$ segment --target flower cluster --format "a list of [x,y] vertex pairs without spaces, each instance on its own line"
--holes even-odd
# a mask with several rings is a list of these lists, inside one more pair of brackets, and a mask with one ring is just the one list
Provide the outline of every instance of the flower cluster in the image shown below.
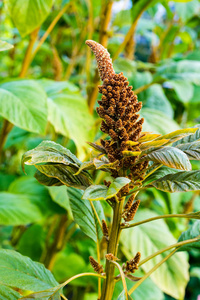
[[98,101],[99,105],[97,112],[102,119],[101,127],[101,131],[109,135],[110,139],[101,139],[101,145],[105,151],[110,162],[118,162],[118,166],[116,170],[112,171],[112,176],[117,177],[120,169],[127,170],[131,170],[128,174],[130,178],[136,180],[140,179],[140,175],[147,166],[147,162],[137,163],[138,156],[137,153],[140,153],[139,143],[139,139],[141,135],[142,127],[144,120],[143,118],[139,119],[139,112],[142,106],[142,102],[138,102],[137,97],[132,90],[132,86],[129,86],[129,83],[123,73],[115,74],[110,56],[106,49],[101,45],[93,41],[89,40],[85,42],[92,50],[95,54],[101,79],[104,83],[99,87],[99,91],[102,95],[102,99]]
[[138,265],[141,257],[141,253],[139,252],[137,252],[134,258],[129,261],[126,262],[125,272],[128,273],[133,273],[136,272],[134,271],[138,269]]

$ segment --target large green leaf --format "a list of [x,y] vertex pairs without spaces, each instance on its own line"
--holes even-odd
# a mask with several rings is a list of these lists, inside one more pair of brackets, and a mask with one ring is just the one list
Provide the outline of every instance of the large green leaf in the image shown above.
[[50,123],[54,126],[56,132],[57,132],[72,139],[75,143],[78,148],[78,151],[81,153],[86,145],[86,141],[93,140],[94,135],[93,128],[93,117],[89,112],[86,100],[81,96],[76,87],[71,84],[65,85],[63,83],[63,89],[61,92],[61,86],[59,90],[58,83],[49,80],[43,80],[39,82],[44,86],[48,96],[48,119]]
[[179,242],[199,237],[199,241],[186,245],[182,246],[179,250],[180,251],[189,251],[195,248],[199,250],[200,248],[200,221],[198,220],[197,219],[189,228],[189,229],[182,233],[179,238],[178,241]]
[[105,200],[111,198],[117,194],[120,190],[123,187],[129,183],[131,181],[127,178],[123,177],[119,177],[115,179],[114,180],[109,187],[109,188],[103,185],[92,185],[86,189],[84,193],[82,198],[85,199],[93,201],[100,200]]
[[0,299],[3,300],[18,300],[21,296],[20,294],[9,287],[7,286],[0,285]]
[[156,180],[165,176],[169,174],[171,174],[179,172],[178,170],[174,169],[164,166],[161,167],[144,180],[143,183],[146,184]]
[[153,161],[156,163],[162,164],[171,168],[173,168],[183,170],[191,170],[191,165],[188,158],[186,154],[180,150],[174,147],[164,147],[152,152],[145,156],[145,159],[152,161]]
[[10,44],[4,41],[1,41],[0,39],[0,51],[3,51],[8,50],[13,48],[13,45]]
[[180,60],[175,62],[176,61],[169,62],[166,64],[162,66],[158,67],[157,72],[155,75],[155,79],[158,76],[165,80],[165,79],[174,80],[186,80],[189,82],[199,85],[200,83],[200,71],[199,73],[200,66],[200,62],[198,61],[184,60]]
[[172,146],[175,146],[179,144],[191,143],[195,141],[200,140],[200,125],[198,125],[200,124],[196,125],[192,128],[197,128],[197,131],[193,134],[186,136],[179,140],[175,142],[174,142]]
[[167,192],[172,192],[170,193],[176,192],[180,192],[195,191],[200,190],[200,171],[191,171],[189,172],[185,171],[181,171],[179,172],[174,174],[170,174],[163,177],[151,183],[151,185],[152,185],[158,189]]
[[16,81],[11,81],[0,85],[0,115],[15,125],[23,129],[33,132],[37,133],[44,134],[45,132],[47,121],[47,111],[46,94],[37,82],[32,80],[18,80]]
[[187,155],[190,160],[200,160],[200,141],[196,141],[196,142],[182,144],[178,144],[176,147],[182,151]]
[[[22,169],[24,164],[33,165],[40,171],[36,173],[35,177],[39,182],[48,186],[53,185],[61,185],[60,182],[65,185],[84,189],[91,184],[91,178],[88,172],[84,170],[80,171],[78,175],[74,175],[79,169],[82,163],[78,159],[78,158],[67,149],[60,145],[50,141],[43,141],[40,145],[33,149],[25,153],[22,158]],[[47,176],[54,179],[48,180]]]
[[[120,240],[123,246],[122,250],[128,259],[130,259],[135,255],[137,251],[141,252],[142,260],[155,252],[172,244],[176,243],[175,239],[168,228],[164,220],[157,220],[159,221],[147,223],[127,230],[123,230]],[[185,289],[187,283],[189,278],[188,271],[188,265],[186,257],[183,253],[178,253],[173,256],[163,264],[154,272],[152,273],[151,278],[161,290],[173,297],[177,299],[181,299],[184,297]],[[164,254],[159,255],[148,261],[140,267],[146,272],[147,272],[152,268],[166,256],[166,253],[162,253]],[[155,213],[149,210],[143,210],[138,211],[135,217],[134,221],[138,222],[145,219],[157,216]],[[132,296],[134,299],[134,292]]]
[[[102,231],[99,223],[96,216],[90,203],[90,201],[86,200],[82,200],[83,192],[79,190],[72,188],[68,188],[67,191],[70,202],[70,204],[74,218],[76,222],[80,227],[82,231],[96,242],[97,242],[97,238],[100,239],[102,238]],[[105,218],[104,214],[103,209],[100,202],[96,200],[93,204],[97,214],[100,221],[101,222]]]
[[199,0],[187,1],[188,3],[180,3],[183,2],[187,2],[185,1],[179,1],[181,0],[175,2],[179,2],[179,3],[175,3],[175,7],[177,15],[179,16],[184,23],[186,22],[193,17],[199,15],[200,5]]
[[[35,167],[40,171],[38,172],[42,173],[48,177],[55,178],[59,180],[63,185],[70,186],[82,189],[85,189],[91,185],[91,180],[88,174],[84,171],[77,175],[73,175],[78,171],[78,168],[74,166],[65,165],[61,164],[56,164],[55,162],[55,164],[35,165]],[[53,185],[55,185],[54,183],[53,181]],[[57,183],[56,181],[56,185],[58,185]],[[37,176],[36,179],[38,178]]]
[[147,89],[147,92],[145,106],[143,107],[158,110],[164,114],[169,118],[173,118],[174,113],[171,105],[163,90],[161,85],[159,84],[153,84],[152,86]]
[[188,103],[193,96],[194,92],[194,87],[192,83],[185,80],[177,79],[175,80],[173,80],[166,82],[170,84],[175,91],[177,96],[181,102],[182,101],[184,103]]
[[165,135],[160,137],[156,138],[156,140],[169,139],[171,143],[172,142],[175,142],[182,139],[182,138],[186,138],[192,136],[190,135],[195,135],[196,131],[197,133],[198,128],[194,127],[195,128],[190,128],[180,129]]
[[41,173],[38,169],[35,173],[34,177],[38,180],[37,181],[43,185],[50,187],[51,186],[61,186],[64,184],[61,181],[56,178],[49,177],[46,175],[42,173]]
[[144,119],[143,130],[145,131],[163,134],[165,134],[175,130],[178,130],[179,128],[178,124],[173,120],[168,117],[163,113],[157,110],[148,108],[143,108],[141,111],[141,116],[145,118]]
[[52,162],[57,163],[61,163],[67,165],[79,166],[82,164],[80,160],[68,149],[52,141],[43,141],[35,148],[25,153],[22,158],[22,167],[24,163],[29,165],[33,165],[43,163]]
[[[131,297],[135,300],[147,299],[150,300],[164,300],[164,295],[158,286],[152,281],[150,277],[149,277],[132,293]],[[122,282],[119,282],[115,287],[113,300],[114,299],[118,299],[117,298],[119,294],[123,288]],[[134,284],[132,281],[128,280],[126,280],[128,290],[131,289]],[[143,271],[137,271],[137,276],[141,277],[145,274],[144,273]]]
[[67,190],[66,186],[59,186],[61,187],[54,186],[50,186],[52,187],[48,187],[48,190],[50,195],[52,199],[52,200],[65,209],[65,210],[70,211],[69,198],[67,194]]
[[18,194],[14,194],[6,192],[1,192],[0,195],[0,225],[22,225],[27,224],[41,220],[43,217],[41,210],[35,205],[32,203],[28,196],[29,195]]
[[40,291],[58,286],[59,284],[55,279],[50,271],[46,269],[43,265],[37,262],[32,261],[31,259],[16,252],[11,250],[7,250],[1,249],[0,252],[0,284],[25,290],[32,291]]
[[37,182],[34,177],[30,176],[21,176],[15,180],[11,183],[8,189],[8,192],[14,194],[18,195],[19,198],[22,194],[22,196],[26,196],[31,202],[34,205],[40,210],[43,217],[44,219],[53,213],[58,212],[65,212],[61,208],[52,201],[46,188]]
[[25,0],[4,0],[7,8],[12,19],[15,25],[19,31],[22,37],[23,37],[30,33],[35,29],[41,25],[46,18],[50,12],[53,2],[53,0],[39,0],[35,1],[29,0],[23,1]]

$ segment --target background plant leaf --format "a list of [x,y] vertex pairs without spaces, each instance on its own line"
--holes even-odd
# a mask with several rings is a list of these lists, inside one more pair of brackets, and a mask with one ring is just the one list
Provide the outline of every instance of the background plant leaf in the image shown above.
[[44,0],[46,1],[38,0],[36,1],[26,0],[26,3],[22,0],[5,0],[5,3],[11,17],[15,25],[19,31],[22,37],[23,37],[30,33],[35,29],[41,25],[48,15],[51,9],[53,2],[53,0]]
[[179,242],[199,237],[199,241],[183,246],[177,250],[180,251],[189,251],[193,249],[200,249],[200,221],[198,220],[197,219],[184,233],[183,231],[178,240],[178,242]]
[[[151,222],[147,224],[143,224],[139,226],[122,231],[121,239],[120,240],[123,246],[122,250],[128,259],[131,259],[135,255],[137,251],[141,252],[142,259],[167,246],[170,244],[176,243],[176,241],[163,220],[159,220],[155,222]],[[162,291],[168,294],[173,297],[178,299],[183,297],[185,292],[185,287],[187,283],[188,279],[188,265],[186,257],[184,253],[180,253],[173,256],[162,265],[153,274],[152,272],[151,278]],[[147,272],[157,264],[161,260],[166,256],[166,252],[162,254],[157,256],[147,262],[141,266],[144,271]],[[134,220],[137,222],[151,217],[155,217],[157,215],[148,209],[138,210]],[[137,245],[137,248],[134,246]],[[134,292],[133,295],[134,298]]]
[[9,50],[13,48],[13,45],[10,44],[4,41],[0,40],[0,51],[2,51]]
[[36,81],[32,80],[19,80],[15,81],[11,81],[0,85],[0,115],[8,120],[15,125],[23,129],[33,132],[37,133],[44,134],[45,132],[47,121],[47,110],[46,93]]
[[30,258],[23,256],[15,251],[0,249],[0,285],[6,285],[24,290],[33,291],[41,291],[47,289],[52,288],[59,285],[55,279],[50,271],[46,269],[43,265],[37,262],[32,261]]

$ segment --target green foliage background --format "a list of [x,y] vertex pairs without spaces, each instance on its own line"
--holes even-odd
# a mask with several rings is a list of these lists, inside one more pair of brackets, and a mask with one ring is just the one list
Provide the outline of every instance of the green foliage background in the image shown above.
[[[59,143],[68,148],[82,160],[89,160],[92,151],[86,141],[100,140],[99,121],[95,112],[98,80],[94,58],[85,44],[85,39],[92,39],[100,42],[107,47],[113,58],[115,71],[125,73],[143,105],[141,116],[145,117],[144,130],[162,134],[185,127],[191,127],[200,122],[200,4],[199,0],[183,1],[134,0],[130,1],[88,0],[74,1],[58,0],[5,0],[0,2],[1,35],[0,48],[1,69],[0,94],[0,127],[1,131],[0,144],[0,247],[14,252],[2,250],[0,258],[0,299],[14,300],[26,295],[28,291],[36,292],[54,287],[58,284],[79,273],[92,271],[87,258],[91,255],[96,257],[96,238],[94,230],[96,220],[86,202],[82,202],[82,211],[77,206],[76,197],[81,197],[79,191],[75,195],[65,187],[45,187],[39,184],[33,176],[35,168],[26,168],[27,176],[24,175],[21,166],[21,158],[23,153],[35,147],[44,140],[51,140]],[[174,256],[141,285],[133,294],[134,300],[149,299],[180,299],[195,300],[200,294],[200,254],[198,249],[189,249],[188,255],[180,253]],[[131,258],[137,251],[141,251],[143,258],[163,247],[174,243],[181,233],[187,229],[189,220],[175,219],[160,220],[150,224],[124,231],[120,244],[120,258],[122,262]],[[161,214],[178,213],[187,213],[200,210],[200,197],[199,192],[171,194],[151,189],[139,195],[142,202],[136,221]],[[81,277],[68,285],[63,292],[68,299],[79,300],[97,299],[97,279]],[[156,257],[145,265],[140,272],[147,271],[157,263],[160,257]],[[96,184],[102,183],[104,175],[99,171],[94,174]],[[22,277],[28,263],[30,269],[28,278]],[[116,300],[123,287],[118,284],[115,291]],[[8,270],[16,264],[18,270],[5,272],[5,263]],[[192,162],[194,170],[199,170],[200,162]],[[52,23],[54,26],[44,40],[42,40]],[[106,217],[109,221],[111,211],[106,208]],[[102,209],[97,207],[100,217],[104,217]],[[40,264],[35,264],[31,260],[42,263],[53,275]],[[87,221],[83,218],[84,214],[90,216]],[[35,272],[39,272],[40,276],[35,279]],[[73,221],[72,210],[76,212]],[[42,299],[50,299],[45,295]]]

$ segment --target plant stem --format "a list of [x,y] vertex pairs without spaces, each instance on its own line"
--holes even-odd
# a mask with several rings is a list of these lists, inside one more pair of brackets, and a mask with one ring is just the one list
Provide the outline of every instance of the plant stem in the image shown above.
[[2,156],[1,154],[5,143],[8,135],[11,130],[12,129],[14,125],[9,122],[8,120],[4,119],[3,124],[3,126],[0,138],[0,162],[2,162]]
[[71,5],[71,2],[70,2],[66,4],[63,8],[58,14],[49,26],[48,28],[40,40],[37,46],[31,56],[31,61],[32,61],[38,51],[47,38],[48,36],[51,32],[59,20],[66,11]]
[[[97,239],[97,258],[99,265],[100,263],[100,246],[98,238]],[[101,278],[98,278],[98,299],[102,298],[101,297]]]
[[[107,253],[111,253],[115,256],[117,256],[117,254],[119,239],[121,231],[120,224],[122,215],[122,211],[125,198],[124,198],[120,201],[115,203],[115,205],[113,215],[113,219],[109,240]],[[115,267],[108,259],[106,262],[106,270],[105,268],[106,275],[106,279],[104,280],[102,292],[101,300],[111,300],[113,294],[115,283],[114,275]]]
[[30,39],[29,43],[25,56],[22,67],[19,77],[22,78],[24,78],[25,77],[30,64],[32,60],[32,52],[33,48],[38,36],[39,28],[35,29],[30,35]]
[[110,262],[114,264],[119,269],[120,273],[123,286],[125,293],[126,300],[128,300],[128,293],[125,277],[125,275],[121,267],[117,262],[110,260]]
[[192,215],[193,214],[165,214],[167,215],[162,215],[158,216],[143,220],[144,221],[137,222],[133,224],[127,225],[129,226],[125,225],[121,226],[122,229],[125,229],[133,227],[146,223],[156,220],[164,218],[171,218],[175,217],[180,218],[193,218]]
[[174,244],[164,248],[154,253],[146,258],[140,262],[138,266],[140,267],[142,265],[151,259],[162,253],[167,251],[173,248],[180,248],[182,246],[195,242],[199,241],[200,237],[200,235],[198,239],[198,237],[191,239],[180,242]]
[[175,249],[171,252],[162,260],[157,264],[147,273],[142,277],[142,279],[137,282],[129,291],[129,295],[131,295],[133,292],[134,291],[138,288],[139,284],[140,286],[144,280],[145,280],[158,268],[177,251],[177,248]]

